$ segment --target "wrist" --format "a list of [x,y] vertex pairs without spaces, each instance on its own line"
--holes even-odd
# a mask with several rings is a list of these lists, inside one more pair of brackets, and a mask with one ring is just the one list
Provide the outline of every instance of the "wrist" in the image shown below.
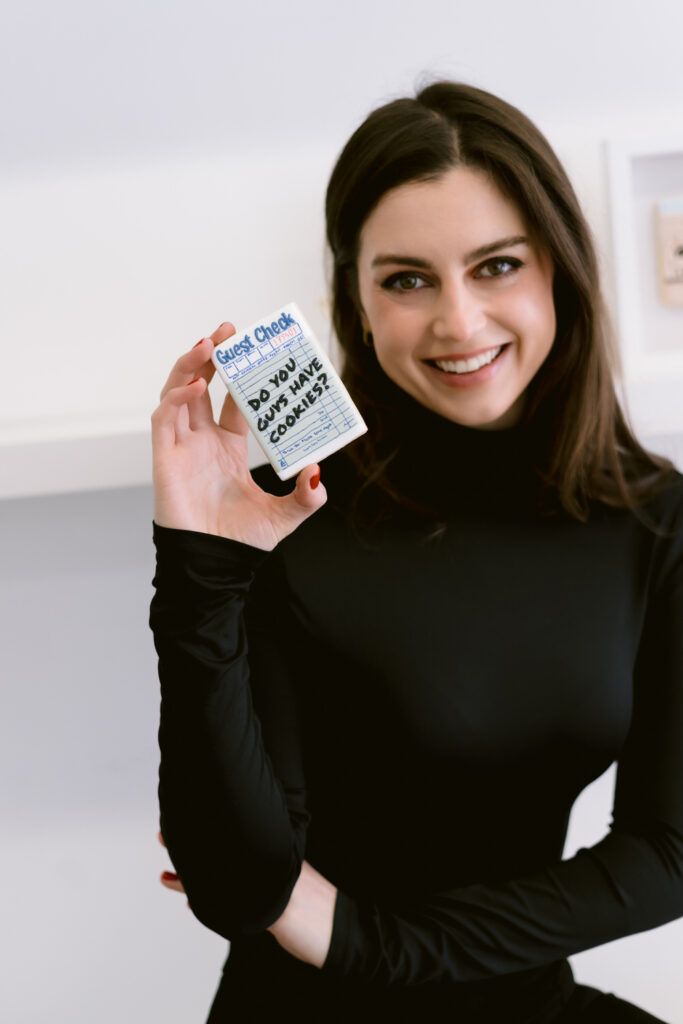
[[319,968],[323,967],[329,951],[332,933],[337,892],[336,887],[304,861],[301,872],[284,912],[269,930],[284,949],[299,959]]

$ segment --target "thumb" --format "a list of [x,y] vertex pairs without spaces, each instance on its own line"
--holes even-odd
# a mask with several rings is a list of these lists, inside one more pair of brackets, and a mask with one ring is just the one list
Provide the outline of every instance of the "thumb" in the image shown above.
[[326,503],[327,497],[327,492],[320,479],[320,467],[316,464],[312,464],[301,471],[298,476],[294,490],[287,496],[279,499],[280,511],[288,525],[288,532],[292,530],[301,522]]

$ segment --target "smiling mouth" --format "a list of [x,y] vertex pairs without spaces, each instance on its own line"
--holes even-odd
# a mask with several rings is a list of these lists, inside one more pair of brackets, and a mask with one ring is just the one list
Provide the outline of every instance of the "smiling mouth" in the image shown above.
[[464,374],[473,373],[490,364],[496,360],[508,345],[497,346],[470,358],[457,360],[435,359],[425,360],[431,365],[444,372],[459,375]]

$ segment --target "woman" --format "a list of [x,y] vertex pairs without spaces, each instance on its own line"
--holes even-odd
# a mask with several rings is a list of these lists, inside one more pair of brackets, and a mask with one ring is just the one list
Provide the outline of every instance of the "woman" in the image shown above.
[[[157,568],[152,614],[162,685],[160,797],[163,836],[196,916],[231,941],[231,952],[209,1020],[261,1021],[290,1006],[298,1020],[631,1021],[655,1019],[615,998],[574,984],[566,956],[683,915],[683,630],[683,489],[680,475],[634,440],[615,397],[593,245],[571,186],[547,142],[520,112],[479,89],[443,82],[375,111],[351,138],[334,169],[327,194],[328,238],[334,259],[333,310],[347,385],[369,426],[368,434],[323,464],[303,470],[289,496],[268,468],[247,472],[245,425],[229,398],[215,425],[206,393],[211,348],[234,331],[226,324],[177,360],[154,417]],[[597,846],[561,861],[569,811],[579,792],[617,759],[619,763],[612,830]]]

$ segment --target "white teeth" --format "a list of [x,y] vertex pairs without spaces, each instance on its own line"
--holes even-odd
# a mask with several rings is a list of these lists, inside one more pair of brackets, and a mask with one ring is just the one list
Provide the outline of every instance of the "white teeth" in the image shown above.
[[446,360],[434,360],[435,364],[442,370],[446,372],[459,373],[465,373],[472,372],[492,362],[502,350],[502,345],[469,359],[452,361]]

